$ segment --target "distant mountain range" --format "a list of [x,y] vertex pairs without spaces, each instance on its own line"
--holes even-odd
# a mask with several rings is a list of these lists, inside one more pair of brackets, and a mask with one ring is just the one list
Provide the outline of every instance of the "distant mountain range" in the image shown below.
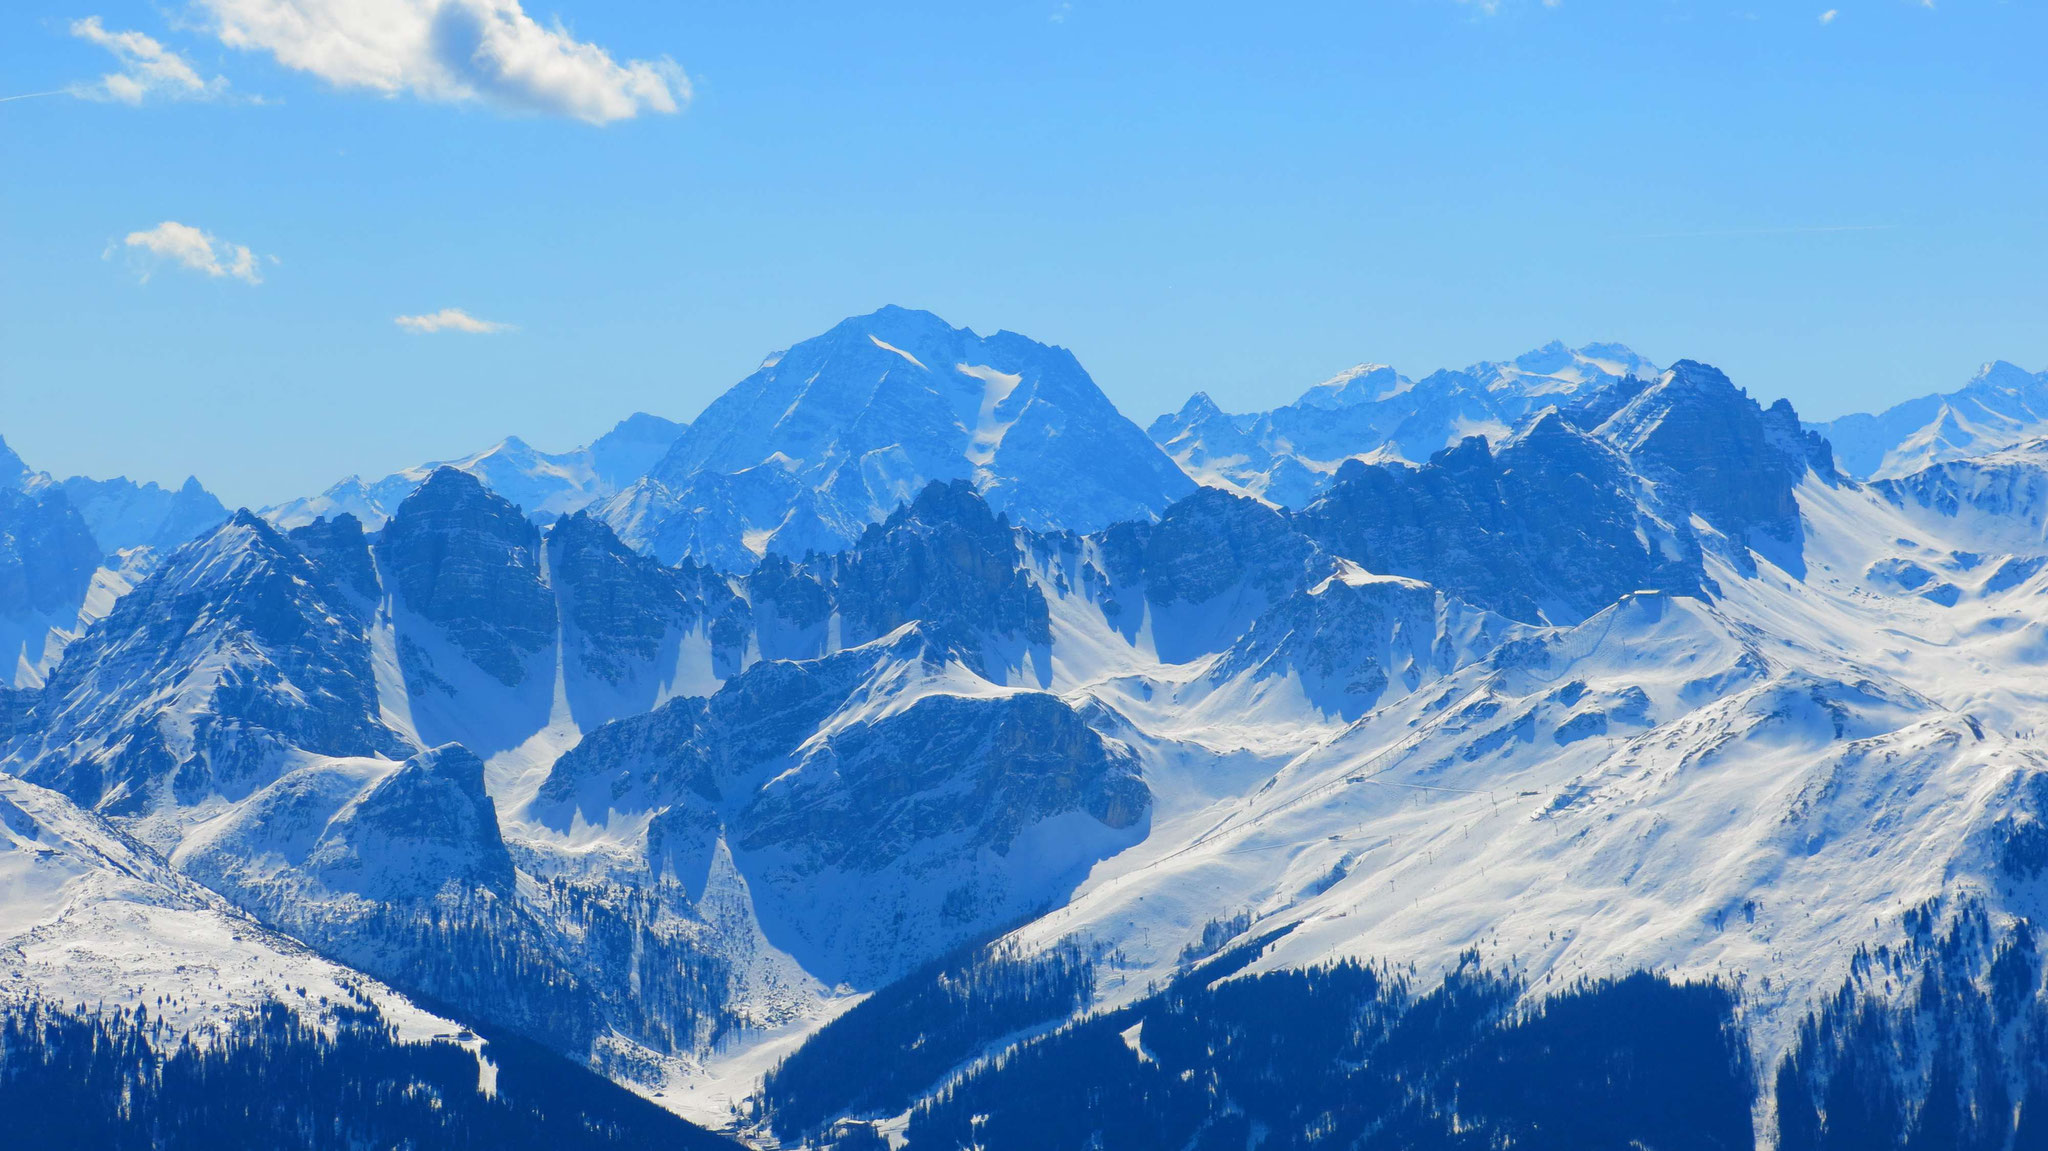
[[1875,414],[1854,414],[1811,426],[1834,443],[1837,457],[1849,473],[1861,478],[1893,478],[1909,475],[1936,463],[1982,455],[2048,435],[2048,372],[2030,373],[2006,361],[1987,364],[1973,380],[1957,391],[1910,400]]
[[1224,414],[1206,394],[1196,393],[1179,412],[1155,419],[1148,432],[1196,480],[1283,506],[1303,507],[1325,488],[1345,459],[1362,458],[1418,463],[1472,435],[1501,440],[1521,419],[1545,405],[1564,405],[1630,377],[1654,378],[1656,366],[1619,344],[1594,344],[1575,350],[1553,343],[1504,363],[1483,362],[1461,370],[1444,370],[1413,381],[1385,365],[1361,364],[1308,390],[1293,403],[1264,412],[1241,415]]
[[[2027,440],[1864,481],[1785,400],[1765,405],[1703,362],[1657,368],[1617,345],[1549,349],[1411,381],[1384,367],[1352,371],[1271,412],[1232,417],[1198,402],[1142,432],[1061,349],[888,308],[791,347],[684,426],[638,415],[578,452],[548,455],[519,442],[260,513],[202,514],[198,492],[47,479],[0,455],[0,602],[44,638],[0,696],[0,1094],[36,1066],[43,1092],[87,1082],[115,1117],[153,1108],[157,1052],[219,1050],[196,1077],[233,1116],[318,1114],[307,1068],[344,1067],[424,1147],[417,1123],[505,1124],[494,1145],[718,1145],[644,1101],[757,1146],[944,1151],[1048,1147],[1675,1148],[2028,1147],[2048,1134],[2048,697],[2039,602],[2048,589],[2048,440]],[[292,1069],[257,1108],[220,1085],[269,1066]]]
[[[1384,364],[1358,364],[1268,411],[1231,414],[1201,392],[1138,435],[1067,352],[1007,332],[985,339],[924,312],[892,307],[849,320],[768,360],[706,409],[694,426],[638,412],[585,448],[545,453],[515,436],[467,457],[421,464],[371,482],[351,476],[322,493],[264,509],[265,517],[287,528],[346,511],[373,530],[439,466],[471,473],[541,522],[588,507],[631,545],[669,563],[682,558],[740,571],[771,550],[793,557],[845,547],[931,480],[965,478],[1017,523],[1082,531],[1161,509],[1199,483],[1286,507],[1303,508],[1328,486],[1346,459],[1417,464],[1475,434],[1497,443],[1544,406],[1566,407],[1624,381],[1655,379],[1659,367],[1621,343],[1549,344],[1516,357],[1411,378]],[[1957,392],[1910,400],[1876,415],[1858,414],[1805,425],[1830,440],[1845,475],[1883,479],[2048,436],[2048,372],[2033,375],[2001,360]]]
[[639,478],[669,449],[686,425],[638,412],[624,420],[588,446],[561,453],[540,452],[515,436],[462,459],[430,462],[369,482],[351,475],[319,495],[293,500],[264,510],[265,516],[283,528],[298,527],[322,516],[353,515],[370,530],[381,526],[395,508],[436,470],[447,466],[474,476],[536,518],[546,522],[610,496]]
[[167,551],[226,520],[228,511],[192,477],[175,491],[122,478],[101,481],[79,476],[61,480],[31,469],[0,439],[0,686],[38,684],[70,638],[103,613]]

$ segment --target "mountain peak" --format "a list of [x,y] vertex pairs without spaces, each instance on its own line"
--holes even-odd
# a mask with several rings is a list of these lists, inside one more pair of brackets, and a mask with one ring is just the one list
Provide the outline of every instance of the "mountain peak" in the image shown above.
[[993,508],[1028,526],[1088,531],[1122,519],[1151,517],[1195,485],[1140,430],[1123,417],[1069,352],[1008,332],[985,338],[924,311],[892,306],[843,321],[822,335],[800,342],[716,399],[639,482],[605,503],[600,513],[629,544],[671,562],[686,555],[731,569],[747,569],[768,549],[791,555],[844,549],[935,481],[968,480]]
[[849,317],[830,329],[823,338],[831,338],[838,342],[880,339],[885,343],[906,346],[948,341],[961,336],[976,340],[980,339],[971,329],[955,327],[931,311],[889,304],[863,315]]
[[508,894],[514,882],[514,867],[500,833],[496,812],[485,791],[483,762],[459,743],[448,743],[412,756],[331,819],[307,862],[333,886],[385,897],[415,897],[446,889],[449,884],[486,887]]
[[399,604],[438,625],[479,668],[508,686],[518,684],[531,670],[528,659],[553,640],[556,622],[555,600],[541,577],[539,531],[513,504],[488,489],[476,476],[444,466],[435,470],[398,508],[384,527],[377,548],[388,585],[396,590]]
[[1223,411],[1206,392],[1197,391],[1187,400],[1177,414],[1184,423],[1225,415]]
[[1387,365],[1367,362],[1358,364],[1308,389],[1297,401],[1300,405],[1319,408],[1337,408],[1382,400],[1407,389],[1409,382]]
[[1503,445],[1503,449],[1510,445],[1584,438],[1582,432],[1568,421],[1557,406],[1551,405],[1543,408],[1527,419]]
[[1960,389],[1908,399],[1877,413],[1851,413],[1811,427],[1828,439],[1845,473],[1862,478],[1881,479],[1905,477],[1934,464],[1988,454],[2048,433],[2048,372],[2032,373],[2010,362],[1999,360],[1984,364]]
[[1675,385],[1700,390],[1727,393],[1743,394],[1721,370],[1709,364],[1689,359],[1680,359],[1664,375],[1665,380]]
[[1802,536],[1799,508],[1792,490],[1812,462],[1788,403],[1768,414],[1720,370],[1697,361],[1681,360],[1594,430],[1629,458],[1647,475],[1676,480],[1674,492],[1736,543],[1735,561],[1744,565],[1753,532],[1760,530],[1777,541],[1796,545]]
[[2041,378],[2011,362],[2001,359],[1984,364],[1969,385],[1974,388],[1989,388],[2019,390],[2040,386]]
[[482,481],[468,471],[444,464],[434,468],[406,501],[400,505],[400,510],[417,500],[427,503],[439,503],[478,498],[494,498]]
[[0,488],[20,488],[33,474],[24,462],[6,443],[4,437],[0,437]]

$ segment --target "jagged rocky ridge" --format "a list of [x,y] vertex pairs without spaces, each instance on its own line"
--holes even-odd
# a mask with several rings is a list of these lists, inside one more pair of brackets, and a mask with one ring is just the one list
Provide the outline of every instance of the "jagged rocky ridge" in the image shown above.
[[[1471,1069],[1562,1050],[1596,1068],[1630,1066],[1629,1012],[1684,1021],[1681,1075],[1567,1084],[1568,1119],[1618,1115],[1575,1145],[1695,1139],[1711,1147],[1782,1129],[1783,1100],[1812,1097],[1821,1139],[1848,1140],[1851,1097],[1903,1141],[1952,1088],[1971,1116],[2026,1097],[2030,1080],[1923,1076],[1901,1021],[1959,1019],[1975,1050],[2035,1061],[2025,980],[1986,1016],[1952,978],[1914,999],[1856,955],[1957,934],[1989,970],[2031,938],[2042,694],[2019,669],[2039,666],[2040,480],[2026,454],[1867,486],[1845,479],[1787,406],[1761,407],[1708,367],[1685,363],[1534,411],[1498,438],[1463,440],[1418,463],[1353,461],[1298,512],[1212,489],[1099,531],[1040,530],[1007,517],[969,476],[919,488],[840,547],[754,561],[742,575],[648,559],[587,513],[541,527],[465,472],[432,472],[378,533],[345,516],[281,533],[246,515],[178,553],[67,654],[46,691],[11,697],[8,771],[45,780],[158,848],[174,873],[339,959],[478,1022],[517,1029],[707,1121],[754,1115],[788,1140],[958,1145],[979,1114],[988,1146],[1024,1141],[1035,1112],[1072,1118],[1075,1138],[1145,1129],[1242,1145],[1253,1122],[1284,1144],[1325,1129],[1319,1116],[1247,1094],[1276,1073],[1275,1049],[1344,1054],[1451,1011],[1450,1046],[1398,1046],[1423,1094],[1408,1108],[1344,1118],[1425,1145],[1521,1139],[1564,1120]],[[864,1035],[943,1036],[954,1057],[917,1083],[831,1083],[804,1117],[744,1105],[763,1073],[862,993],[894,986],[858,1017]],[[1630,1113],[1626,1083],[1714,1083],[1713,1099]],[[1085,1094],[1133,1088],[1149,1102],[1116,1117],[1089,1110]],[[1319,1048],[1305,1016],[1381,1028]],[[1033,962],[1079,964],[1037,997]],[[995,935],[1001,943],[964,966],[938,957]],[[918,1022],[951,1002],[961,1027]],[[1076,1006],[1105,1023],[1061,1027]],[[1324,1085],[1366,1099],[1366,1079]]]
[[1225,414],[1206,394],[1196,393],[1179,412],[1157,418],[1147,431],[1189,474],[1202,482],[1293,508],[1303,508],[1327,487],[1346,460],[1363,457],[1376,461],[1421,461],[1472,436],[1499,439],[1532,413],[1548,406],[1563,406],[1631,378],[1655,378],[1658,369],[1632,351],[1617,344],[1593,344],[1574,350],[1555,342],[1504,363],[1482,363],[1411,380],[1385,365],[1361,364],[1309,389],[1292,403],[1249,416]]
[[282,527],[296,527],[347,513],[372,529],[379,528],[397,507],[435,472],[445,467],[468,473],[542,522],[583,508],[622,489],[647,471],[684,430],[685,425],[645,413],[635,413],[586,446],[562,453],[540,452],[515,435],[461,459],[425,463],[370,482],[351,475],[317,496],[299,498],[264,510],[264,515]]
[[153,566],[161,554],[223,522],[228,512],[192,478],[175,492],[121,478],[101,481],[77,476],[60,482],[46,473],[33,471],[0,439],[0,687],[39,687],[67,643]]

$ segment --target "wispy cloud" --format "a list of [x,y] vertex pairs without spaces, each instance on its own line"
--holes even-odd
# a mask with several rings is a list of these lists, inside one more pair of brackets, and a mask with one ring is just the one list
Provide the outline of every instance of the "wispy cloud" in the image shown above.
[[146,261],[143,273],[145,281],[154,265],[166,262],[216,278],[234,278],[252,285],[261,283],[259,257],[246,246],[225,241],[195,227],[174,221],[165,221],[154,228],[130,233],[121,241],[124,247]]
[[1890,224],[1870,225],[1829,225],[1807,226],[1746,227],[1651,233],[1640,234],[1631,238],[1644,240],[1657,239],[1713,238],[1724,237],[1753,237],[1785,235],[1868,232],[1894,230],[1898,225]]
[[269,52],[286,67],[310,73],[338,86],[445,101],[482,101],[510,110],[603,123],[650,113],[676,113],[691,97],[690,81],[681,68],[669,59],[616,61],[601,46],[578,40],[558,22],[544,26],[524,12],[518,0],[196,0],[211,15],[215,33],[231,48]]
[[489,334],[513,331],[513,325],[480,319],[459,308],[444,308],[437,312],[414,315],[401,315],[394,318],[394,323],[405,330],[420,334],[451,332],[471,334]]
[[1839,14],[1837,9],[1828,9],[1820,14],[1818,18],[1820,24],[1825,25],[1832,24]]
[[75,86],[67,91],[82,98],[108,100],[137,105],[151,98],[178,100],[209,99],[224,93],[229,83],[222,77],[204,78],[186,59],[146,34],[134,31],[108,31],[97,15],[77,20],[70,27],[71,34],[105,49],[116,57],[122,70],[102,76],[96,83]]
[[[1505,8],[1518,6],[1517,0],[1454,0],[1458,5],[1479,15],[1489,17],[1496,16]],[[1547,9],[1555,9],[1562,6],[1563,0],[1540,0],[1540,7]]]

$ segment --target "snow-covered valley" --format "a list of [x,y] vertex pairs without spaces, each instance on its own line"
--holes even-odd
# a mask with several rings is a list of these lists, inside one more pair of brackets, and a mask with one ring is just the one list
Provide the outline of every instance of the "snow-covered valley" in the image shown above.
[[[1972,1146],[2013,1146],[2048,1090],[2048,972],[2036,961],[2048,863],[2048,454],[2022,442],[1863,482],[1842,472],[1826,438],[1691,360],[1662,371],[1610,344],[1414,380],[1362,369],[1244,427],[1219,413],[1139,433],[1062,351],[892,308],[791,348],[689,425],[620,425],[630,444],[553,458],[520,444],[214,525],[117,573],[68,508],[28,485],[6,505],[21,601],[23,673],[0,696],[0,994],[10,1001],[141,1007],[178,1035],[280,1002],[318,1023],[327,1003],[372,1003],[405,1040],[457,1044],[492,1065],[477,1032],[524,1037],[694,1122],[758,1144],[953,1146],[947,1108],[980,1092],[1036,1100],[1025,1072],[1116,1021],[1115,1043],[1065,1073],[1077,1085],[1166,1072],[1171,997],[1264,993],[1333,971],[1400,972],[1402,1012],[1484,970],[1504,998],[1483,1026],[1506,1028],[1640,974],[1725,995],[1741,1073],[1740,1122],[1758,1146],[1815,1147],[1851,1097],[1925,1130],[1944,1091],[1962,1102]],[[1160,1108],[1208,1133],[1261,1123],[1274,1147],[1311,1138],[1222,1087]],[[811,1054],[899,1036],[926,1053],[890,1072]],[[1235,435],[1267,454],[1227,463]],[[1310,452],[1290,419],[1330,434]],[[1420,1111],[1453,1135],[1471,1118]]]

